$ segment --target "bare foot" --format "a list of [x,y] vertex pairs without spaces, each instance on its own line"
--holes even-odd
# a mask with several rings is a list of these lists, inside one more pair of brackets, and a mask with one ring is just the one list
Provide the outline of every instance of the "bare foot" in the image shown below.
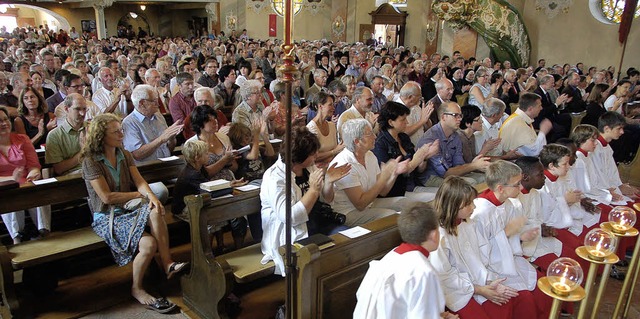
[[156,298],[147,293],[145,290],[138,288],[132,288],[131,293],[134,298],[138,300],[141,304],[146,305],[150,305],[154,303],[156,299]]

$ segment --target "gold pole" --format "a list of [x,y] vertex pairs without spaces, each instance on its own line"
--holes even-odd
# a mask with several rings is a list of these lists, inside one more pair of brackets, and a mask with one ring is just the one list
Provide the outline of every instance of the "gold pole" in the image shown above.
[[607,264],[604,268],[601,278],[596,296],[596,298],[594,302],[594,306],[591,313],[592,313],[590,318],[592,319],[596,319],[601,303],[602,297],[604,293],[612,266],[611,264]]
[[585,285],[585,292],[586,296],[584,300],[581,301],[579,311],[577,317],[579,319],[583,319],[588,307],[588,301],[592,288],[594,284],[595,278],[597,271],[598,265],[592,262],[591,262],[589,267],[587,279]]
[[562,303],[563,302],[558,299],[554,298],[553,301],[551,310],[549,315],[549,319],[556,319],[558,318]]
[[[589,306],[589,302],[588,301],[592,291],[594,285],[595,279],[599,265],[603,264],[607,267],[619,261],[618,255],[612,254],[600,260],[594,260],[591,256],[587,250],[586,246],[582,246],[575,249],[576,254],[581,258],[591,263],[590,264],[587,279],[585,285],[585,299],[581,301],[579,311],[577,317],[578,319],[582,319],[586,317],[586,312]],[[594,310],[597,310],[599,302],[598,298],[597,298],[594,306]],[[603,288],[606,284],[606,280],[604,286],[601,282],[601,286],[598,288]],[[603,278],[607,278],[604,275]]]
[[[640,271],[640,262],[639,260],[634,271],[633,272],[634,274],[631,286],[628,297],[626,303],[625,309],[623,313],[623,318],[627,318],[632,298],[635,288],[636,283],[637,283]],[[627,273],[627,277],[631,274]]]
[[[640,244],[636,243],[633,253],[630,265],[623,284],[613,315],[613,318],[618,318],[618,317],[625,306],[625,302],[629,303],[632,293],[629,290],[631,283],[632,279],[636,279],[635,272],[636,266],[638,263],[638,257],[640,250]],[[638,232],[634,227],[631,229],[636,231],[634,236],[637,236]],[[629,273],[633,271],[635,273]]]

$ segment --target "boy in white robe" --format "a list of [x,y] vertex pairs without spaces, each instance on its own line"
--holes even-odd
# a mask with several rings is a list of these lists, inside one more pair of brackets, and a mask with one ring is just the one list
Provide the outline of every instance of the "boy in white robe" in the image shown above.
[[438,248],[439,238],[436,213],[431,206],[423,203],[414,205],[404,210],[398,218],[398,226],[403,243],[388,253],[379,261],[371,261],[370,267],[357,292],[358,301],[353,315],[353,319],[400,318],[439,318],[454,319],[459,317],[444,311],[445,301],[438,277],[428,259],[430,253]]
[[575,251],[576,247],[565,244],[557,238],[557,229],[562,229],[568,227],[573,223],[568,209],[561,209],[566,206],[558,205],[555,198],[539,190],[545,185],[544,167],[537,157],[522,156],[514,162],[521,168],[523,173],[521,194],[515,199],[510,199],[515,207],[519,207],[528,220],[523,229],[538,228],[540,236],[531,241],[522,243],[524,256],[529,256],[529,260],[536,265],[545,273],[552,262],[560,257],[568,257],[580,262],[583,269],[588,269],[589,263],[583,259],[578,257]]
[[538,275],[535,269],[523,256],[521,242],[530,241],[539,235],[536,228],[522,231],[526,218],[517,215],[511,202],[506,199],[517,197],[520,192],[520,185],[522,177],[520,167],[510,162],[500,160],[491,164],[486,172],[486,181],[489,189],[479,194],[474,201],[475,207],[471,218],[476,224],[476,231],[479,237],[486,239],[489,244],[489,249],[481,248],[480,252],[489,262],[489,267],[494,271],[507,278],[504,284],[519,291],[531,291],[536,301],[539,316],[548,315],[552,301],[536,288],[536,284]]
[[[620,178],[617,165],[613,156],[613,150],[609,143],[620,138],[624,133],[624,127],[626,124],[626,119],[620,114],[616,112],[610,111],[601,116],[598,122],[599,137],[592,155],[592,162],[597,169],[596,172],[599,176],[598,181],[598,187],[605,188],[609,190],[613,197],[617,198],[623,196],[633,197],[640,193],[639,189],[628,184],[623,184]],[[632,200],[629,198],[623,198],[627,201]]]

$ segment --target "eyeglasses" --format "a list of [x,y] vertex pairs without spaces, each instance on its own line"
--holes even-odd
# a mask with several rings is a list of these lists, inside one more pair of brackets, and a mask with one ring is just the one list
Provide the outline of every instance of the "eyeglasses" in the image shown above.
[[462,119],[462,117],[463,117],[461,113],[455,113],[447,112],[442,113],[445,115],[449,115],[452,116],[457,119]]
[[481,120],[481,118],[479,117],[475,119],[474,118],[473,122],[480,122]]
[[79,85],[72,85],[68,87],[75,89],[87,87],[86,86],[85,84],[81,84]]

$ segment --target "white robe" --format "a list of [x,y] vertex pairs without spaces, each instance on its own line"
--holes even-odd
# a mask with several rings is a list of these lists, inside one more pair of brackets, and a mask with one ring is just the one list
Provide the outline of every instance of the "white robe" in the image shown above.
[[[595,150],[589,156],[595,168],[597,168],[595,171],[597,175],[596,183],[596,187],[606,189],[615,188],[615,190],[618,194],[622,194],[619,188],[622,184],[619,174],[618,169],[613,156],[613,151],[610,145],[603,146],[601,141],[597,141]],[[624,196],[623,202],[633,201],[630,197]],[[621,203],[612,203],[614,204],[626,205]]]
[[555,198],[558,204],[559,205],[563,205],[567,207],[573,220],[572,225],[567,229],[572,233],[577,236],[581,235],[583,228],[583,218],[587,215],[592,215],[588,213],[581,207],[579,202],[568,206],[564,196],[568,191],[577,189],[575,183],[566,176],[560,176],[555,182],[550,180],[548,177],[545,177],[545,184],[542,189],[542,191]]
[[[522,248],[524,256],[529,256],[529,260],[533,262],[538,258],[548,254],[554,254],[559,257],[562,249],[562,242],[554,237],[541,237],[541,224],[549,224],[546,222],[553,219],[545,219],[550,215],[563,215],[553,206],[551,201],[544,202],[540,193],[535,189],[531,189],[528,194],[521,194],[516,198],[510,199],[514,207],[519,208],[513,211],[518,215],[527,217],[527,222],[521,231],[525,231],[536,228],[540,235],[531,241],[522,243]],[[567,213],[570,223],[570,215]]]
[[527,290],[531,291],[535,288],[537,279],[537,274],[535,270],[527,260],[523,258],[523,254],[519,236],[515,235],[508,238],[504,230],[509,221],[515,217],[514,208],[509,200],[500,206],[496,206],[488,200],[483,198],[477,198],[474,200],[475,208],[470,218],[475,221],[475,226],[478,237],[484,237],[491,247],[488,249],[480,249],[480,254],[487,254],[483,257],[489,261],[489,268],[503,277],[507,278],[504,284],[517,290]]
[[447,308],[455,312],[459,311],[466,306],[473,296],[480,305],[488,299],[478,295],[474,295],[474,284],[481,285],[486,285],[487,281],[493,280],[498,278],[497,274],[493,274],[485,267],[485,263],[482,259],[479,253],[479,246],[487,244],[479,242],[472,221],[461,223],[457,228],[458,236],[449,235],[444,228],[440,227],[440,241],[438,249],[429,255],[429,260],[437,273],[443,289]]
[[576,187],[588,197],[605,204],[610,204],[612,200],[612,194],[605,188],[599,188],[599,185],[603,185],[599,181],[599,174],[595,172],[597,170],[592,161],[592,155],[585,156],[581,151],[576,151],[576,161],[570,172],[571,174],[571,178],[575,181]]
[[438,278],[435,271],[424,254],[417,250],[410,251],[400,254],[393,250],[386,255],[379,261],[375,260],[370,263],[370,267],[365,276],[357,292],[358,301],[353,315],[353,319],[412,318],[421,319],[426,318],[438,319],[444,311],[445,300]]

